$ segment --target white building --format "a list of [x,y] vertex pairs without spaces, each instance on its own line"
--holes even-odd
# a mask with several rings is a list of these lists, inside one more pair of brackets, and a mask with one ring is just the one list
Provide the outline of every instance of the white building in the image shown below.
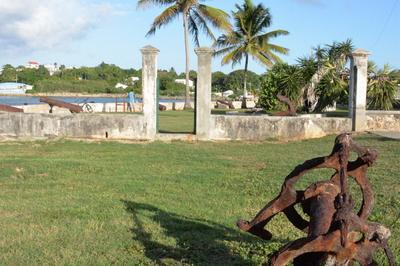
[[133,76],[129,78],[132,86],[133,85],[135,85],[133,84],[141,79],[139,77],[135,77]]
[[34,61],[29,61],[25,66],[25,68],[32,69],[39,69],[39,65],[40,66],[38,62]]
[[22,83],[10,82],[3,82],[5,83],[0,83],[0,94],[25,94],[27,90],[32,90],[33,86]]
[[51,76],[58,71],[59,71],[59,67],[58,67],[57,63],[53,63],[55,64],[47,64],[43,66],[49,71],[50,76]]
[[[175,79],[175,82],[181,84],[186,85],[186,79]],[[188,85],[193,88],[194,86],[194,82],[191,80],[189,80],[189,84]]]
[[128,86],[124,84],[120,83],[117,83],[115,86],[115,88],[120,89],[126,89]]

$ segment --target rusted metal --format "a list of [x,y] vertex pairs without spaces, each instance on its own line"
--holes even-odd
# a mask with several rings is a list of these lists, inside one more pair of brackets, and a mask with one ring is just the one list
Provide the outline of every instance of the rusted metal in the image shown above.
[[24,110],[20,108],[17,108],[12,106],[1,104],[0,105],[0,111],[9,112],[24,112]]
[[289,110],[278,112],[273,113],[274,116],[295,116],[297,115],[296,110],[295,104],[287,97],[279,93],[278,93],[277,97],[279,101],[287,105],[288,109]]
[[46,103],[50,105],[50,113],[52,113],[52,110],[54,106],[55,106],[68,109],[73,113],[78,113],[83,112],[83,110],[81,106],[73,104],[47,97],[41,97],[40,100],[40,102],[42,102]]
[[[363,147],[356,144],[352,139],[350,135],[345,133],[336,137],[334,146],[330,155],[309,160],[298,166],[286,177],[278,197],[269,202],[251,221],[240,220],[236,223],[240,229],[266,240],[272,239],[272,234],[264,228],[267,224],[276,214],[283,212],[294,226],[301,230],[307,232],[307,237],[296,240],[284,246],[271,256],[268,265],[275,266],[286,265],[291,262],[295,265],[349,265],[353,262],[357,262],[362,265],[376,265],[373,259],[373,254],[379,249],[383,249],[391,266],[395,265],[393,255],[387,243],[390,233],[389,229],[382,225],[366,221],[373,208],[374,199],[372,188],[366,176],[368,168],[376,161],[378,154],[376,150]],[[294,185],[305,173],[318,168],[329,168],[335,171],[329,180],[313,183],[304,191],[295,190]],[[348,177],[353,177],[361,189],[363,198],[362,205],[358,213],[354,213],[354,204],[348,188]],[[309,221],[303,218],[294,208],[295,204],[300,204],[304,212],[310,217]],[[357,152],[358,158],[354,161],[349,161],[350,152]]]

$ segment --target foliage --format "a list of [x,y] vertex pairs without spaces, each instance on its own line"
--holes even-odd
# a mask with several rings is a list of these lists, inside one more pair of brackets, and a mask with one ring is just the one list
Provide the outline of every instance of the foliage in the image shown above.
[[303,77],[303,73],[300,67],[295,65],[291,65],[284,63],[279,63],[274,65],[272,69],[267,72],[263,77],[259,100],[259,105],[267,110],[272,110],[276,109],[281,105],[277,99],[277,94],[279,93],[287,97],[295,103],[298,103],[299,98],[301,93],[300,89],[306,82]]
[[[275,53],[284,54],[288,54],[288,49],[270,42],[272,38],[289,34],[284,30],[277,30],[266,32],[264,31],[271,26],[272,20],[269,10],[262,4],[254,5],[252,0],[244,0],[242,5],[235,4],[236,11],[232,12],[234,23],[234,30],[220,36],[215,44],[218,49],[214,55],[224,55],[222,59],[222,65],[232,63],[232,66],[240,64],[243,58],[245,59],[244,75],[243,80],[243,95],[247,95],[247,75],[249,55],[258,62],[267,67],[272,67],[273,64],[282,60]],[[242,108],[246,108],[246,100],[243,96]]]
[[398,87],[400,80],[397,71],[391,70],[390,66],[386,64],[383,69],[377,69],[376,65],[370,63],[369,68],[371,71],[369,75],[368,88],[367,92],[368,104],[368,108],[372,109],[385,110],[390,110],[396,102],[395,98],[397,93]]
[[225,87],[225,79],[227,75],[224,73],[220,71],[218,71],[212,73],[212,91],[215,92],[222,92],[226,90]]
[[168,7],[159,15],[155,18],[150,29],[146,36],[154,34],[156,30],[166,25],[175,19],[182,15],[184,32],[186,63],[185,80],[186,78],[185,103],[185,108],[191,108],[190,101],[189,73],[190,69],[189,48],[189,44],[188,37],[189,33],[193,36],[193,40],[196,46],[199,46],[199,30],[205,33],[207,37],[211,37],[214,41],[215,38],[209,26],[209,24],[216,28],[228,31],[232,30],[228,19],[229,15],[222,10],[199,3],[203,0],[138,0],[138,6],[142,7],[151,5],[166,6]]
[[246,76],[247,74],[247,82],[249,85],[249,89],[253,91],[258,91],[258,90],[260,86],[260,76],[255,73],[251,71],[247,71],[246,75],[244,70],[235,70],[237,71],[233,71],[227,75],[226,76],[224,80],[224,90],[232,90],[234,93],[238,94],[242,91],[242,87],[245,74]]
[[272,20],[269,10],[262,4],[254,5],[252,0],[244,0],[244,2],[241,6],[236,3],[236,8],[237,10],[232,13],[234,21],[234,30],[225,34],[218,38],[215,46],[220,49],[214,54],[219,55],[225,55],[222,59],[222,65],[232,63],[233,66],[237,64],[241,63],[242,59],[250,56],[265,66],[270,67],[276,62],[281,62],[280,58],[274,53],[284,54],[288,54],[288,49],[275,44],[270,43],[270,39],[289,34],[284,30],[276,30],[269,32],[264,31],[271,26]]
[[124,91],[116,89],[108,84],[106,81],[96,80],[69,80],[51,79],[47,79],[36,82],[34,88],[33,93],[61,93],[65,92],[78,93],[113,93],[117,92],[120,93]]
[[[3,265],[111,265],[259,265],[264,264],[268,254],[274,252],[286,242],[307,235],[293,227],[284,215],[277,215],[267,227],[275,236],[268,242],[239,231],[235,224],[238,218],[251,219],[264,204],[278,195],[284,178],[295,166],[306,159],[330,153],[334,136],[324,138],[284,143],[270,141],[264,142],[204,142],[200,144],[181,142],[166,143],[160,142],[146,143],[67,141],[69,140],[1,143],[0,198],[1,215],[0,220],[1,249],[0,260]],[[379,222],[389,226],[392,233],[389,244],[393,251],[396,261],[400,263],[400,228],[398,218],[400,200],[398,176],[399,168],[400,142],[370,135],[355,135],[356,142],[378,149],[380,153],[378,163],[372,166],[368,176],[375,190],[376,202],[370,220]],[[327,180],[334,171],[318,170],[304,175],[299,181],[299,191],[318,180]],[[382,253],[376,258],[379,265],[386,265]],[[350,185],[354,184],[354,180],[349,179]]]
[[307,58],[302,58],[298,60],[299,64],[304,71],[304,77],[308,79],[308,81],[302,89],[302,96],[305,108],[307,112],[314,111],[322,111],[327,106],[336,101],[341,100],[345,93],[346,86],[343,85],[347,80],[349,74],[345,67],[349,60],[349,56],[353,49],[352,41],[349,39],[342,42],[334,42],[330,45],[326,45],[325,47],[318,46],[312,50],[314,50],[313,55]]
[[335,102],[343,102],[347,101],[348,95],[348,88],[349,90],[348,80],[347,76],[343,76],[337,75],[335,68],[329,69],[316,88],[316,93],[318,96],[318,102],[313,112],[322,112],[327,106],[331,106]]
[[352,44],[350,40],[342,42],[335,42],[331,45],[327,45],[324,47],[318,46],[310,57],[303,57],[298,59],[296,65],[280,64],[276,64],[265,76],[263,82],[261,95],[259,104],[268,110],[276,108],[276,94],[280,93],[287,96],[293,101],[297,103],[299,107],[303,105],[306,111],[311,111],[320,112],[336,101],[346,102],[348,83],[348,71],[346,71],[345,66],[348,61],[348,55],[352,49]]
[[93,67],[86,67],[67,69],[62,65],[59,71],[55,72],[52,77],[46,68],[41,64],[38,69],[33,69],[22,67],[15,68],[10,65],[5,65],[2,74],[0,74],[0,82],[13,82],[17,81],[35,86],[33,92],[54,92],[93,93],[116,93],[126,92],[114,88],[117,83],[122,83],[129,86],[126,91],[132,90],[137,93],[141,93],[141,80],[132,83],[131,77],[141,77],[141,70],[127,69],[123,69],[112,64],[107,64],[103,62],[99,66]]
[[185,93],[185,86],[184,84],[176,83],[175,80],[176,79],[174,75],[170,75],[167,71],[166,73],[161,73],[159,76],[159,85],[160,95],[167,96],[183,96]]

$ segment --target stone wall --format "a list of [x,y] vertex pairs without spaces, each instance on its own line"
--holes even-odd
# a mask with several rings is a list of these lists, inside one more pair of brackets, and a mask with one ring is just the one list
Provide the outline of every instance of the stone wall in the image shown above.
[[[122,102],[117,105],[111,102],[112,103],[88,103],[92,108],[94,113],[103,113],[124,112],[128,112],[128,107],[126,103],[124,105]],[[36,104],[32,105],[14,105],[14,107],[24,109],[24,113],[49,113],[50,108],[48,104]],[[174,103],[170,102],[161,102],[160,104],[164,105],[167,110],[184,110],[184,102],[178,102]],[[143,103],[134,103],[135,112],[143,112]],[[70,113],[67,109],[55,107],[53,109],[53,113]],[[232,103],[236,109],[241,109],[241,101],[233,101]],[[247,104],[248,108],[256,107],[254,101],[248,101]],[[210,101],[210,107],[214,108],[216,104],[216,101]],[[194,102],[191,102],[191,105],[194,106]]]
[[[0,113],[0,139],[27,139],[61,137],[74,138],[120,139],[141,140],[153,140],[154,138],[146,135],[146,124],[143,114],[79,114],[57,113],[53,114],[5,113]],[[210,122],[209,140],[251,140],[255,141],[269,139],[291,140],[323,137],[330,134],[337,134],[343,132],[351,132],[351,118],[336,118],[313,116],[315,115],[292,117],[277,117],[265,115],[211,115]],[[367,116],[367,131],[400,131],[400,111],[385,112],[381,111],[368,111]]]
[[351,118],[345,118],[311,117],[313,116],[303,117],[276,117],[264,115],[254,116],[219,115],[212,115],[210,138],[217,140],[260,140],[271,139],[290,140],[314,138],[322,137],[331,134],[337,134],[343,132],[347,132],[351,131]]
[[30,139],[41,138],[64,137],[73,138],[126,139],[141,140],[147,138],[145,132],[146,124],[142,115],[138,114],[46,114],[35,114],[13,113],[0,113],[0,138],[5,139]]
[[367,111],[367,130],[374,131],[396,131],[400,132],[400,111]]

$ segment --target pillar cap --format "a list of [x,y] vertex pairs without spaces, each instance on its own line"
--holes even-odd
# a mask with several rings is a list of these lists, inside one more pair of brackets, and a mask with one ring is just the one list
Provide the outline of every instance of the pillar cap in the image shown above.
[[209,47],[199,47],[195,49],[195,53],[199,55],[200,54],[212,54],[216,51],[213,48]]
[[367,57],[365,56],[371,55],[371,52],[368,51],[360,48],[358,48],[351,52],[351,55],[356,56],[362,56]]
[[141,51],[143,54],[147,54],[151,53],[155,54],[160,52],[160,50],[150,45],[148,45],[144,46],[141,50]]

